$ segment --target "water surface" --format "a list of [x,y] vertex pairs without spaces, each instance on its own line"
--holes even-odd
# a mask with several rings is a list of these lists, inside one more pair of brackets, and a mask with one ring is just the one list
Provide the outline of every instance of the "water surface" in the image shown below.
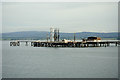
[[13,47],[9,46],[9,41],[3,41],[2,58],[3,58],[2,71],[3,69],[2,76],[4,78],[117,78],[118,76],[118,47],[116,47],[113,45],[112,47],[108,47],[82,48],[52,48],[38,47],[24,46],[25,44],[20,45],[22,46]]

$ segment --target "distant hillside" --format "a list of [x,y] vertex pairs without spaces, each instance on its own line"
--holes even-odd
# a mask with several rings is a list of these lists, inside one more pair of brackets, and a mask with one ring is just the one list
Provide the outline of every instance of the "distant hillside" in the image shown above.
[[[42,39],[46,39],[46,35],[51,33],[44,31],[23,31],[21,32],[16,32],[6,33],[2,33],[2,37],[4,40],[8,40],[9,38],[9,40],[24,39],[37,39],[35,40]],[[90,36],[95,36],[103,38],[114,38],[118,39],[118,33],[117,32],[109,33],[104,33],[90,32],[79,32],[77,33],[76,34],[76,39],[81,39],[86,38]],[[62,33],[61,31],[60,35],[60,39],[73,39],[73,35],[75,34],[71,33]]]

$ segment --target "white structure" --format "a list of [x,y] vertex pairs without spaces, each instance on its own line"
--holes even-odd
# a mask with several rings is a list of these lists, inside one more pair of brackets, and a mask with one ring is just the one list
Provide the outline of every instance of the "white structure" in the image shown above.
[[51,42],[54,41],[54,28],[50,28],[50,40]]
[[59,41],[59,29],[55,28],[50,28],[50,40],[51,42],[55,41]]

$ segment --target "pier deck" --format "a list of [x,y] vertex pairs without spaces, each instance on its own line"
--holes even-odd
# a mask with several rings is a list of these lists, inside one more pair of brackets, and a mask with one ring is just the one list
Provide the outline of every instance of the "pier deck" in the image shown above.
[[11,43],[10,41],[10,46],[20,46],[20,42],[21,43],[25,42],[27,44],[25,44],[27,47],[29,42],[31,45],[31,46],[36,47],[106,47],[111,45],[112,44],[116,46],[120,45],[120,41],[107,41],[93,42],[89,41],[91,42],[88,41],[88,42],[79,41],[67,42],[58,41],[60,42],[48,42],[42,41],[44,42],[34,41],[12,41]]
[[112,45],[110,44],[115,44],[113,45],[118,46],[120,43],[119,41],[103,41],[105,42],[101,41],[103,42],[70,42],[66,43],[62,42],[33,42],[33,46],[36,47],[102,47],[102,46],[106,47]]

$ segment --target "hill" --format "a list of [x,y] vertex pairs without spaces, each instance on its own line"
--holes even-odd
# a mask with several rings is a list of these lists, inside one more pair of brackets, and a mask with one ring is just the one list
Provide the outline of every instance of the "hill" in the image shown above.
[[[46,35],[51,33],[47,32],[48,31],[23,31],[21,32],[16,32],[6,33],[2,33],[2,39],[5,40],[9,40],[7,39],[11,40],[24,39],[29,39],[32,40],[30,39],[34,40],[36,39],[36,40],[40,39],[44,40],[42,39],[46,39]],[[109,33],[105,33],[91,32],[77,32],[76,35],[76,39],[81,39],[86,38],[90,36],[95,36],[103,38],[114,38],[118,39],[118,33],[116,32]],[[73,39],[73,37],[74,33],[66,33],[60,32],[60,39]]]

